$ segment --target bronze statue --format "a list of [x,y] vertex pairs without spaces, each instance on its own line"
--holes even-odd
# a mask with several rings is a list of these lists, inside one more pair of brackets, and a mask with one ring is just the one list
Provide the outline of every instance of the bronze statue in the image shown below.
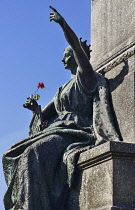
[[[108,89],[105,78],[101,75],[93,71],[92,67],[89,61],[89,50],[85,43],[82,44],[81,42],[62,16],[53,7],[49,7],[54,11],[50,15],[50,21],[54,21],[62,27],[65,37],[70,46],[65,49],[64,54],[63,61],[65,69],[70,69],[73,78],[63,86],[59,88],[53,100],[42,110],[43,122],[47,122],[42,131],[41,131],[36,134],[22,140],[14,145],[6,151],[3,157],[3,166],[8,189],[5,195],[4,200],[6,210],[13,209],[41,210],[62,210],[67,209],[66,205],[67,193],[70,188],[73,187],[74,179],[74,169],[76,162],[76,154],[86,149],[96,146],[107,141],[118,141],[119,137],[115,130],[113,119],[111,113],[108,95]],[[26,106],[33,111],[33,107],[30,107],[30,99],[26,101]],[[39,105],[34,104],[35,107]]]

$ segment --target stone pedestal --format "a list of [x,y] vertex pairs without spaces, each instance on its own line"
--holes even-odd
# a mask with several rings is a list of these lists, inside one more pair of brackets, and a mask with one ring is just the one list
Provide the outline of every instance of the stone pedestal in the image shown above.
[[70,197],[68,203],[68,210],[127,210],[131,210],[135,209],[135,144],[124,143],[118,142],[108,142],[103,144],[81,154],[78,163],[78,168],[76,174],[76,179],[75,188],[70,190]]
[[135,21],[135,0],[99,0],[92,0],[92,49],[91,62],[93,67],[95,71],[99,71],[105,74],[105,77],[109,79],[110,88],[112,95],[112,99],[115,113],[117,128],[121,134],[124,142],[135,143],[135,135],[134,131],[135,127],[135,78],[134,74],[135,70],[135,29],[134,25]]

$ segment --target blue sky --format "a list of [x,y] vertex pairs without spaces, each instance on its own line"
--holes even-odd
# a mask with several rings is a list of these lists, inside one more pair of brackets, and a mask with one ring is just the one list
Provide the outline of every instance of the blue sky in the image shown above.
[[[90,0],[39,0],[1,0],[0,3],[0,75],[0,96],[1,100],[0,107],[0,159],[5,150],[18,141],[28,136],[29,124],[31,120],[32,113],[19,105],[23,104],[28,96],[36,91],[38,82],[44,82],[46,88],[38,91],[42,98],[38,101],[42,108],[53,98],[58,88],[70,79],[70,71],[65,70],[61,61],[64,48],[69,45],[65,40],[63,33],[58,24],[49,21],[49,14],[51,11],[48,6],[51,5],[57,9],[61,13],[78,36],[88,40],[88,45],[90,42]],[[3,174],[2,165],[0,161],[0,210],[4,210],[3,201],[3,196],[7,189]]]

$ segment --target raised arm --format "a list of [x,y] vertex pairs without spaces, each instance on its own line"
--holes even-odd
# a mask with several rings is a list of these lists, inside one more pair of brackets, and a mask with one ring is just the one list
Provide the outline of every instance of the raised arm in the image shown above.
[[65,20],[57,11],[57,10],[50,6],[50,7],[53,11],[53,13],[50,13],[50,21],[52,21],[52,20],[59,24],[62,28],[64,32],[65,37],[70,46],[72,47],[74,54],[76,62],[79,68],[79,71],[84,74],[91,74],[92,77],[93,73],[93,70],[88,58],[80,44],[80,42],[78,38],[74,32],[69,26]]

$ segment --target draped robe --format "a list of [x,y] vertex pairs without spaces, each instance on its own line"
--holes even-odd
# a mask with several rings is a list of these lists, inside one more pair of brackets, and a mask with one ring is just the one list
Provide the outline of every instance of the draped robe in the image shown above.
[[5,177],[8,188],[4,198],[5,208],[7,210],[23,209],[32,210],[47,210],[64,209],[64,202],[67,194],[67,190],[73,185],[74,179],[74,173],[76,161],[76,154],[84,150],[108,141],[118,141],[119,137],[116,131],[111,112],[107,86],[105,78],[101,75],[95,72],[95,79],[94,84],[89,85],[89,75],[82,75],[78,70],[77,73],[71,80],[61,87],[58,90],[54,98],[54,103],[57,114],[44,130],[33,136],[28,137],[18,142],[8,149],[3,156],[3,165]]

